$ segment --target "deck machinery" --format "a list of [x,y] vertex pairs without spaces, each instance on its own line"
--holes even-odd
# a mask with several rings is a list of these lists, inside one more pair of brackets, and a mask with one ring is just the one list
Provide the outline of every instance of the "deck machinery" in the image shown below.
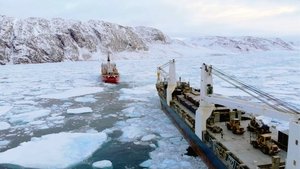
[[[227,75],[223,72],[209,65],[203,64],[201,68],[201,80],[200,89],[192,88],[189,83],[176,79],[175,60],[171,60],[157,69],[157,81],[156,86],[161,103],[162,108],[183,135],[193,149],[206,163],[211,168],[220,168],[241,169],[256,168],[265,169],[269,168],[276,169],[282,168],[291,169],[300,169],[300,144],[299,146],[300,136],[299,111],[295,108],[277,99],[272,96]],[[272,133],[268,133],[268,136],[261,133],[251,131],[241,132],[237,134],[227,129],[226,126],[230,120],[238,120],[238,127],[246,127],[251,121],[251,117],[261,115],[283,120],[289,121],[289,129],[287,133],[288,140],[280,141],[279,137],[283,134],[272,128]],[[213,86],[213,75],[215,75],[239,88],[252,96],[256,97],[265,104],[251,102],[224,96],[215,93]],[[267,145],[267,140],[273,143],[268,143],[269,147],[275,148],[276,146],[283,147],[280,151],[276,148],[276,152],[268,154],[264,146]],[[264,147],[263,153],[258,147]],[[250,145],[257,142],[261,145]],[[260,141],[256,141],[262,138],[266,140]],[[165,70],[168,66],[169,70]]]

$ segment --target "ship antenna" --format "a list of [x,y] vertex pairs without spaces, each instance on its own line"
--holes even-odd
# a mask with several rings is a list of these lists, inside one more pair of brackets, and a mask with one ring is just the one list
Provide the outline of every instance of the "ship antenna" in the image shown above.
[[110,62],[110,55],[108,51],[108,54],[107,61]]

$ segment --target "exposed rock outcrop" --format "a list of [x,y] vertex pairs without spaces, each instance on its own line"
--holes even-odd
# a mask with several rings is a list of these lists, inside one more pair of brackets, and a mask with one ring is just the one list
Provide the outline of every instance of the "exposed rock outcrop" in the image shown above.
[[166,43],[168,38],[159,30],[152,28],[141,27],[135,28],[123,26],[107,22],[92,20],[85,22],[57,18],[49,20],[41,18],[37,18],[17,19],[0,15],[0,64],[5,64],[9,62],[14,64],[29,63],[60,62],[66,60],[70,60],[74,61],[91,59],[92,57],[100,52],[105,53],[109,50],[114,52],[144,50],[148,50],[147,43],[155,42]]
[[183,41],[179,40],[175,41],[171,39],[159,30],[154,28],[140,26],[138,27],[129,27],[102,21],[92,20],[86,22],[56,18],[50,20],[39,18],[16,19],[11,17],[4,16],[0,16],[0,66],[9,63],[15,64],[28,63],[34,63],[57,62],[68,60],[76,61],[80,60],[99,59],[99,57],[106,55],[107,51],[117,52],[128,51],[144,51],[149,50],[149,46],[153,44],[175,44],[185,46],[203,47],[218,51],[241,52],[266,51],[273,50],[300,50],[293,42],[286,42],[279,38],[264,38],[248,36],[237,37],[209,36],[194,38]]

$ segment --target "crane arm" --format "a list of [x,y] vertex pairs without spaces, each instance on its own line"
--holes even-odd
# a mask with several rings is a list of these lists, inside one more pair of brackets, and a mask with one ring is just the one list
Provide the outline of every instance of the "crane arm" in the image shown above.
[[282,120],[287,121],[289,121],[295,118],[296,115],[288,113],[275,110],[267,106],[256,103],[251,102],[222,96],[220,95],[215,94],[211,94],[204,97],[203,98],[207,103],[214,104],[219,104],[232,109],[236,109],[244,111],[248,113],[249,114],[257,115],[261,115],[271,117]]
[[[250,114],[258,115],[262,115],[288,121],[294,120],[298,120],[300,116],[298,110],[286,103],[252,86],[246,84],[232,77],[217,69],[212,67],[211,65],[206,65],[204,62],[202,66],[201,79],[201,94],[200,105],[205,106],[205,104],[219,104],[229,108],[242,110]],[[250,102],[223,96],[217,94],[213,94],[211,89],[208,93],[208,89],[213,87],[212,74],[216,75],[227,82],[233,85],[237,88],[249,94],[262,102],[264,105],[257,103]],[[269,101],[274,103],[270,105]]]

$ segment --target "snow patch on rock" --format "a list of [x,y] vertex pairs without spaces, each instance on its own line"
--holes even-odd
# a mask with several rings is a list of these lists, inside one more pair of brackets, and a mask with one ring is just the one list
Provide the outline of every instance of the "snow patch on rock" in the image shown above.
[[113,52],[130,51],[144,51],[148,50],[147,42],[148,43],[153,41],[161,43],[165,43],[167,38],[161,31],[153,28],[142,27],[134,28],[97,20],[90,20],[86,22],[56,18],[48,20],[48,19],[32,17],[24,19],[17,19],[10,17],[0,16],[0,24],[2,29],[0,33],[0,64],[13,63],[13,64],[28,63],[34,63],[57,62],[68,60],[76,61],[81,60],[97,60],[102,57],[105,58],[107,50],[112,50]]

